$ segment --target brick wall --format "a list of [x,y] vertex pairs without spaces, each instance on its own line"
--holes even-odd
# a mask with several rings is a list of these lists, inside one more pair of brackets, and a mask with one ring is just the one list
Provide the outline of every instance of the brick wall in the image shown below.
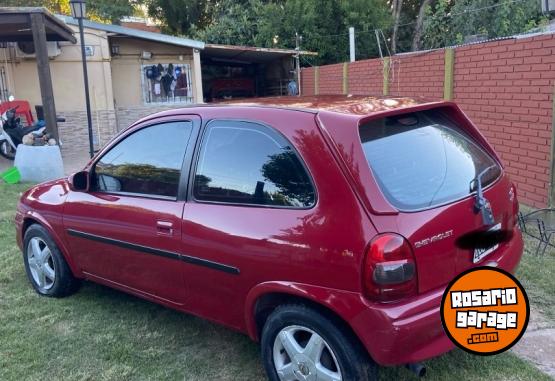
[[314,95],[315,85],[315,68],[306,68],[301,71],[301,84],[303,91],[303,95]]
[[[146,107],[120,108],[113,110],[98,110],[92,112],[93,140],[95,151],[101,148],[106,144],[121,131],[136,121],[144,117],[157,112],[177,108],[170,106],[144,106]],[[89,146],[86,111],[58,111],[59,115],[65,117],[66,121],[58,124],[59,132],[62,143],[62,150],[64,157],[75,158],[81,158],[86,156],[89,151]]]
[[440,51],[425,54],[401,55],[394,57],[391,61],[389,73],[390,77],[390,94],[394,95],[415,96],[422,96],[435,99],[443,97],[444,83],[444,51]]
[[454,72],[454,88],[455,100],[475,123],[500,155],[517,187],[521,201],[539,207],[547,205],[550,185],[550,165],[552,126],[553,93],[555,76],[555,39],[553,34],[529,39],[500,41],[476,46],[462,47],[456,50]]
[[123,130],[130,126],[133,123],[142,118],[155,113],[168,110],[175,109],[181,107],[178,105],[174,105],[170,106],[148,106],[126,107],[120,107],[116,109],[117,129],[118,132]]
[[363,61],[359,61],[349,64],[348,73],[348,87],[349,93],[356,95],[375,94],[381,93],[383,88],[383,76],[382,63],[378,60],[365,60]]
[[319,94],[343,94],[343,64],[342,64],[327,65],[319,68]]
[[[69,157],[73,157],[86,156],[89,151],[89,146],[86,111],[59,111],[58,114],[67,120],[58,124],[59,133],[62,144],[62,152]],[[97,110],[92,113],[93,140],[95,150],[102,147],[117,133],[116,124],[116,115],[114,110]]]
[[[348,85],[349,93],[360,95],[382,95],[385,81],[390,95],[422,96],[432,99],[442,99],[449,84],[444,83],[446,75],[451,78],[453,99],[475,123],[500,155],[511,177],[517,186],[521,202],[536,207],[544,207],[548,204],[551,191],[551,166],[553,111],[553,95],[555,87],[555,34],[547,34],[533,37],[496,41],[454,48],[454,63],[451,72],[445,62],[447,51],[443,50],[392,56],[389,65],[388,76],[384,79],[384,63],[379,59],[366,60],[348,64]],[[342,64],[320,66],[319,86],[321,94],[342,94]],[[314,94],[314,81],[311,89],[305,88],[308,77],[303,84],[303,94]],[[315,68],[303,69],[303,78],[314,74]]]

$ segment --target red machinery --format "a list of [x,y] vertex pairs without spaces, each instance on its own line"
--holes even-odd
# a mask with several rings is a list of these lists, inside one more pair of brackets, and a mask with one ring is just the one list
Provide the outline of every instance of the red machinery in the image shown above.
[[23,116],[26,122],[25,124],[28,126],[33,125],[34,121],[29,102],[24,100],[14,100],[0,103],[0,114],[1,114],[8,110],[12,108],[16,108],[16,115]]

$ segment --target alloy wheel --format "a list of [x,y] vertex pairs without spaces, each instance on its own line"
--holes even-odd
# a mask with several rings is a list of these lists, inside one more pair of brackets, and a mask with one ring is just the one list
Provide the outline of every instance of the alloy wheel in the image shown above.
[[43,239],[38,237],[34,237],[29,240],[27,248],[27,258],[30,272],[33,279],[39,288],[46,290],[50,289],[54,284],[56,278],[54,261],[50,249]]
[[319,334],[308,328],[294,325],[286,327],[281,330],[275,338],[273,349],[273,358],[276,371],[281,381],[341,381],[342,377],[340,368],[336,357],[328,344]]

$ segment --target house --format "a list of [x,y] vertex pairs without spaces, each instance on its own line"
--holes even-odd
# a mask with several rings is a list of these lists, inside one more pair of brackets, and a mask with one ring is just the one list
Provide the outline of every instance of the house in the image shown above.
[[[93,139],[97,150],[121,130],[143,116],[159,111],[203,101],[200,61],[200,50],[204,48],[203,42],[115,25],[105,24],[84,20],[84,28],[93,128]],[[59,123],[59,132],[64,154],[88,152],[88,140],[80,44],[66,42],[49,42],[48,50],[54,95],[58,115],[65,117],[66,123]],[[37,71],[33,43],[18,42],[0,46],[0,86],[3,90],[4,98],[9,93],[20,99],[28,100],[32,105],[41,105],[40,87],[37,81]],[[75,31],[75,37],[79,39],[77,20],[64,16],[57,16]]]
[[[101,147],[120,131],[142,117],[160,111],[195,103],[233,97],[283,95],[287,93],[287,82],[295,77],[294,57],[298,52],[293,50],[210,44],[186,38],[162,34],[138,24],[136,19],[126,23],[127,27],[84,20],[84,29],[93,130],[93,140],[96,150]],[[51,76],[57,115],[65,117],[66,123],[59,123],[58,128],[64,156],[83,155],[89,151],[81,52],[77,20],[67,16],[56,16],[73,31],[78,43],[52,41],[48,43]],[[0,101],[5,100],[12,94],[18,99],[28,100],[32,105],[41,105],[40,87],[37,81],[37,66],[33,43],[19,41],[0,46]],[[300,52],[300,54],[315,54],[310,52]]]

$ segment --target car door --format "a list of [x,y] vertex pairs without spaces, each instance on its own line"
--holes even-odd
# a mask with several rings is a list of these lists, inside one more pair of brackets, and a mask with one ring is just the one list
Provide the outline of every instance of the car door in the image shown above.
[[303,229],[303,221],[316,219],[316,192],[311,178],[299,155],[291,143],[274,128],[257,122],[230,120],[211,120],[205,128],[193,172],[190,177],[191,188],[183,217],[182,247],[185,254],[195,256],[204,267],[186,263],[183,268],[190,293],[187,303],[196,313],[233,325],[244,320],[242,308],[247,291],[263,277],[272,274],[278,279],[290,279],[296,275],[291,272],[290,258],[302,262],[311,248],[299,231]]
[[71,251],[79,267],[91,279],[169,302],[182,304],[186,294],[180,263],[181,220],[184,204],[179,195],[180,190],[186,186],[192,147],[188,147],[195,139],[200,121],[197,116],[181,116],[177,118],[156,119],[135,128],[106,150],[90,168],[90,190],[86,192],[69,192],[64,211],[64,227]]

